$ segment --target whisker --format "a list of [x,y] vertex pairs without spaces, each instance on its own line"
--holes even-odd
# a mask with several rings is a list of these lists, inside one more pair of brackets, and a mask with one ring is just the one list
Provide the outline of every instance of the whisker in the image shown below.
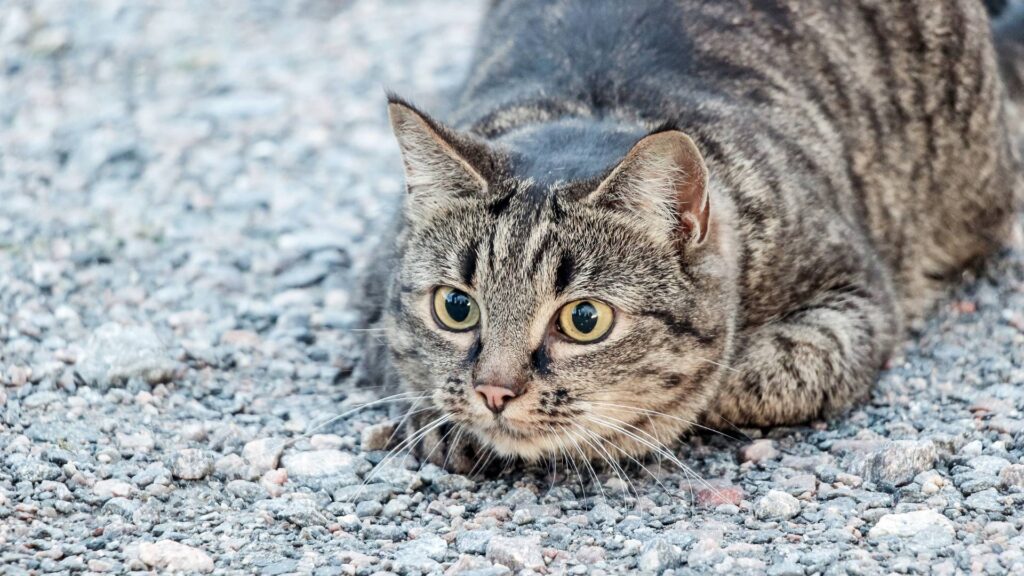
[[362,404],[333,417],[322,423],[311,428],[301,435],[289,440],[285,446],[290,446],[299,440],[308,437],[327,426],[363,409],[373,406],[396,402],[406,402],[411,400],[428,398],[429,396],[414,397],[406,395],[414,392],[403,392]]
[[602,420],[597,418],[592,415],[586,415],[587,419],[610,428],[619,432],[654,450],[661,451],[668,457],[670,461],[686,473],[691,475],[702,483],[718,497],[722,498],[721,493],[712,485],[698,475],[694,471],[679,460],[675,455],[670,453],[661,442],[646,432],[628,423],[609,417],[610,420],[617,422],[634,429],[639,433],[644,435],[651,439],[653,443],[645,440],[639,436],[626,430],[620,426]]
[[356,493],[361,495],[362,491],[376,475],[376,474],[396,457],[398,453],[406,449],[414,446],[433,430],[447,422],[452,416],[445,414],[435,419],[422,427],[389,452],[370,472],[365,478],[361,486],[361,490]]
[[559,433],[560,432],[568,433],[569,432],[564,425],[559,425],[557,430],[552,426],[548,426],[549,430],[553,433],[553,437],[558,442],[560,451],[562,452],[563,456],[575,471],[580,486],[581,496],[583,497],[586,505],[586,490],[583,483],[582,475],[573,457],[568,452],[568,448]]
[[[594,405],[611,407],[629,411],[641,412],[650,415],[657,415],[684,423],[690,426],[714,433],[731,440],[737,439],[723,432],[674,415],[661,412],[654,410],[599,401],[588,400],[584,402]],[[753,440],[740,430],[736,429],[749,441]]]
[[736,373],[741,373],[741,370],[732,367],[703,357],[697,356],[690,356],[698,360],[703,361],[730,371]]
[[[623,489],[623,499],[629,498],[626,488],[631,487],[631,483],[627,476],[608,451],[604,449],[603,444],[605,440],[599,435],[581,426],[576,425],[582,433],[589,435],[591,441],[584,440],[598,451],[604,461],[609,464],[614,474],[622,481],[625,486]],[[634,486],[634,493],[636,491]]]
[[[453,423],[453,429],[457,429],[456,434],[453,440],[453,445],[457,447],[460,441],[465,430],[462,426],[457,423]],[[449,460],[451,456],[451,450],[449,449],[446,454],[442,464],[442,468],[447,469]]]
[[[574,430],[566,429],[567,434],[572,441],[575,448],[580,455],[585,467],[588,469],[595,484],[597,484],[603,498],[606,498],[602,484],[595,470],[590,462],[590,460],[583,451],[577,440],[577,437],[573,434]],[[586,490],[584,490],[584,504],[587,501]]]

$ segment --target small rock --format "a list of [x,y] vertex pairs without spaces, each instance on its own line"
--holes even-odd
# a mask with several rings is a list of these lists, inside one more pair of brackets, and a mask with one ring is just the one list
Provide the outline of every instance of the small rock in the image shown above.
[[993,488],[984,490],[980,491],[969,496],[964,501],[964,505],[969,509],[985,512],[1000,512],[1005,508],[1000,501],[998,492]]
[[597,502],[587,515],[590,522],[598,525],[605,524],[613,524],[617,522],[622,518],[622,514],[605,502]]
[[470,530],[457,533],[456,538],[456,547],[461,553],[482,555],[486,553],[488,543],[494,536],[494,532],[487,530]]
[[778,452],[774,446],[774,441],[770,439],[758,439],[740,449],[738,454],[740,462],[759,462],[767,460],[771,460],[778,456]]
[[538,572],[544,570],[545,564],[539,537],[535,536],[527,537],[511,537],[495,536],[490,539],[486,549],[486,557],[492,561],[509,567],[514,571],[529,569]]
[[1003,469],[1000,475],[1000,485],[1006,488],[1015,487],[1024,488],[1024,464],[1013,464]]
[[526,508],[521,508],[516,510],[513,514],[512,520],[515,524],[519,525],[523,525],[528,524],[534,521],[534,517],[530,510]]
[[270,500],[264,500],[257,503],[257,508],[271,514],[275,519],[287,521],[299,527],[318,526],[323,526],[328,523],[328,519],[320,510],[316,502],[309,494],[299,493],[287,494]]
[[249,465],[241,457],[236,454],[229,454],[216,460],[214,464],[214,471],[217,476],[221,478],[232,479],[253,479],[258,477],[254,467]]
[[242,457],[261,474],[269,470],[277,468],[282,453],[285,446],[285,441],[277,438],[263,438],[247,442],[242,451]]
[[981,455],[970,459],[967,464],[977,472],[984,475],[994,476],[998,476],[1006,467],[1010,466],[1010,462],[1006,459],[1001,457],[985,455]]
[[607,555],[607,551],[602,546],[582,546],[576,551],[576,559],[585,564],[592,564],[603,561]]
[[439,562],[443,561],[447,550],[447,543],[438,536],[431,534],[425,534],[414,540],[403,543],[399,546],[395,554],[395,563],[401,568],[407,571],[413,569],[423,572],[429,572],[439,568]]
[[897,537],[911,540],[924,546],[937,548],[947,546],[953,542],[955,537],[955,530],[951,520],[933,510],[922,510],[918,511],[896,514],[887,514],[882,516],[868,534],[872,538]]
[[924,471],[932,469],[937,458],[937,450],[935,444],[930,441],[897,441],[886,444],[875,451],[854,462],[855,472],[884,488],[891,490],[911,482],[916,475]]
[[510,576],[512,573],[510,569],[500,564],[493,564],[485,559],[477,556],[461,555],[457,561],[445,572],[445,576]]
[[760,519],[764,520],[773,519],[788,519],[798,515],[801,509],[799,500],[791,495],[781,491],[775,490],[771,490],[757,501],[754,506],[755,515]]
[[341,474],[352,469],[353,461],[353,455],[337,450],[315,450],[313,451],[295,453],[284,456],[282,460],[282,465],[288,473],[289,478],[296,479],[312,477],[316,478]]
[[357,503],[356,507],[356,515],[359,517],[370,517],[379,515],[382,511],[383,507],[380,502],[372,500],[368,500]]
[[743,501],[744,493],[741,487],[732,485],[706,486],[702,485],[695,492],[696,503],[701,506],[711,508],[715,508],[723,504],[739,505]]
[[139,559],[146,565],[156,569],[174,572],[200,572],[205,573],[212,572],[214,568],[214,562],[208,554],[196,548],[170,540],[161,540],[154,543],[146,542],[139,543]]
[[144,431],[132,434],[117,434],[117,440],[118,446],[123,453],[138,454],[146,454],[153,450],[155,446],[155,441],[152,435],[147,432]]
[[152,328],[145,326],[124,326],[114,323],[107,323],[95,331],[88,341],[83,352],[82,358],[77,367],[78,372],[86,381],[95,383],[103,387],[121,384],[132,378],[139,378],[151,384],[167,383],[174,377],[177,366],[165,346]]
[[385,422],[368,426],[361,431],[361,447],[364,452],[386,449],[389,441],[393,436],[395,431],[395,424],[391,422]]
[[445,474],[433,480],[434,487],[443,492],[457,491],[462,490],[471,490],[475,485],[474,481],[464,476],[456,474]]
[[675,545],[662,538],[655,538],[644,543],[641,549],[637,565],[640,570],[659,574],[666,570],[674,567],[680,562],[682,554],[681,549]]
[[172,472],[175,478],[187,480],[199,480],[205,478],[213,472],[213,460],[211,456],[202,450],[196,449],[184,449],[177,452],[172,465]]
[[130,495],[132,490],[132,485],[124,481],[116,479],[107,479],[98,481],[93,485],[93,492],[98,496],[102,498],[109,499],[115,497],[125,497]]

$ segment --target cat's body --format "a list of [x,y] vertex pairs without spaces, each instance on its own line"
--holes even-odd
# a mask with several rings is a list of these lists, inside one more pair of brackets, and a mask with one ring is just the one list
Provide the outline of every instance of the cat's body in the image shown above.
[[[444,419],[500,453],[535,458],[563,451],[611,455],[653,452],[698,421],[758,425],[792,423],[834,414],[865,396],[905,326],[925,313],[950,276],[999,247],[1009,234],[1019,174],[1005,116],[1003,89],[985,8],[979,0],[855,1],[810,0],[597,2],[518,2],[496,1],[485,19],[478,52],[454,113],[456,134],[395,99],[390,110],[405,161],[410,194],[395,251],[396,265],[371,277],[370,287],[388,286],[388,304],[369,318],[387,329],[392,375],[408,390],[426,392]],[[593,345],[565,340],[558,307],[582,298],[609,303],[616,319],[605,341]],[[483,316],[469,332],[450,332],[425,313],[435,286],[453,286],[471,296]],[[483,408],[495,390],[510,390],[508,409],[493,416]]]

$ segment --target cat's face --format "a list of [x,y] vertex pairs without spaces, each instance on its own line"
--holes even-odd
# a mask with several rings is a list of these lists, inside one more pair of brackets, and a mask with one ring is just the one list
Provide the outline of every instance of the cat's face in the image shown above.
[[392,359],[407,387],[426,396],[413,409],[430,405],[501,454],[534,459],[563,452],[574,457],[619,457],[653,452],[693,425],[712,396],[731,347],[734,308],[731,271],[719,253],[728,241],[714,231],[709,215],[706,172],[695,146],[679,132],[664,132],[642,139],[618,166],[609,166],[604,179],[541,186],[516,177],[500,153],[447,131],[403,104],[393,103],[390,114],[403,151],[409,187],[404,234],[400,237],[401,263],[390,288],[385,323]]

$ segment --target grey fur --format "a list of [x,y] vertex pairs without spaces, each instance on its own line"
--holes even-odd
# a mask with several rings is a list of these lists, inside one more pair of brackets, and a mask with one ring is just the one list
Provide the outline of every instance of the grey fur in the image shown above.
[[[1007,126],[1004,94],[985,7],[976,0],[830,0],[597,2],[578,0],[526,2],[495,1],[481,33],[480,48],[454,115],[455,131],[392,96],[390,113],[405,159],[410,191],[392,250],[366,284],[382,306],[367,316],[387,331],[388,360],[380,365],[400,387],[429,394],[434,411],[413,419],[416,427],[439,415],[450,415],[455,432],[428,434],[424,456],[460,468],[471,462],[465,439],[503,454],[536,459],[563,451],[589,457],[645,454],[702,421],[715,426],[788,424],[834,415],[865,396],[905,328],[925,314],[950,277],[1000,247],[1010,232],[1019,170]],[[559,304],[581,297],[602,299],[618,311],[609,339],[593,345],[568,344],[549,331]],[[441,331],[429,314],[429,293],[443,283],[471,293],[485,311],[480,330],[457,334]],[[471,389],[485,371],[527,379],[529,390],[497,418],[485,409]],[[654,138],[669,138],[680,151],[685,133],[692,138],[704,161],[644,159],[622,176],[615,171]],[[679,191],[706,165],[708,197],[673,195],[652,176],[660,165]]]

